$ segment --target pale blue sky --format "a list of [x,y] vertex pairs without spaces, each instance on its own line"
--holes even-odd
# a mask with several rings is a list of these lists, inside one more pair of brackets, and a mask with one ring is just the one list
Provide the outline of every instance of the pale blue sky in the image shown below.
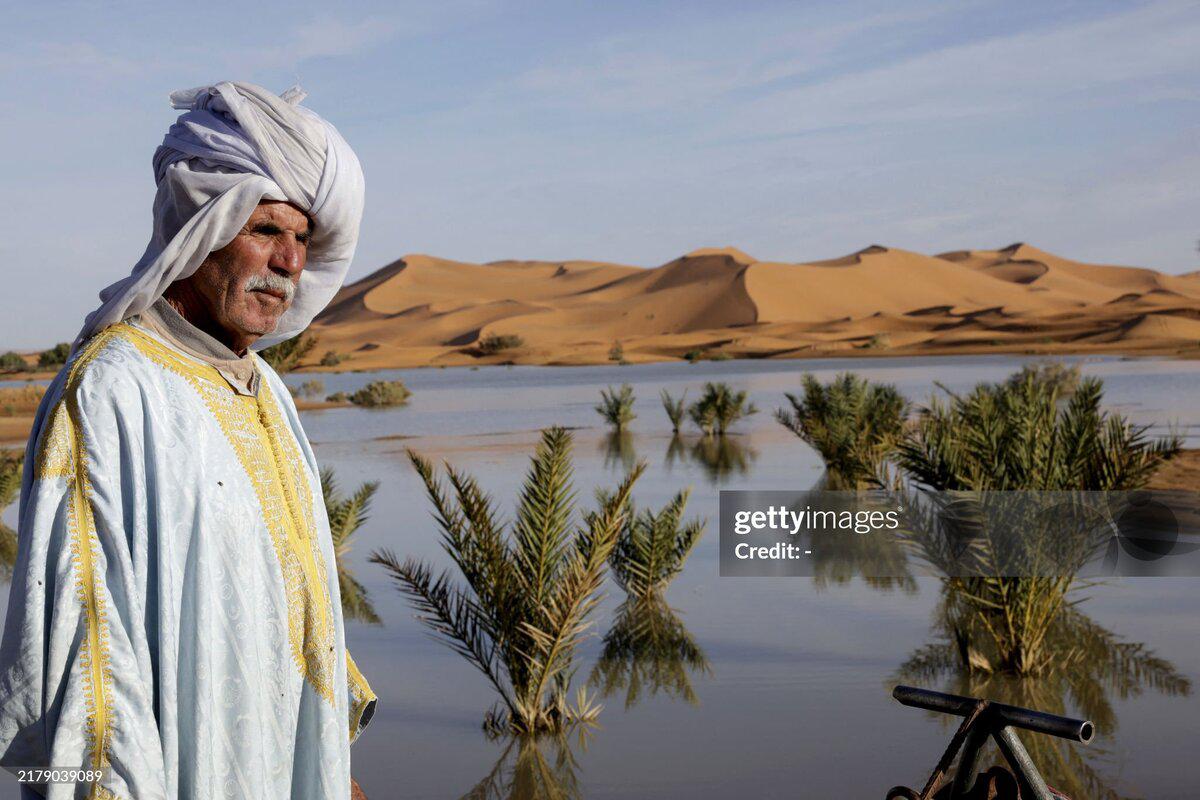
[[410,251],[466,260],[590,258],[653,266],[699,246],[735,245],[761,259],[806,260],[836,256],[875,242],[928,252],[1026,241],[1068,257],[1182,272],[1200,267],[1194,244],[1200,233],[1200,6],[1193,2],[880,2],[876,3],[604,2],[256,3],[96,3],[6,4],[0,38],[0,146],[6,154],[0,180],[0,257],[4,266],[0,348],[42,346],[72,337],[100,288],[127,273],[146,245],[153,186],[149,158],[174,116],[165,98],[171,90],[224,79],[250,80],[280,91],[297,80],[311,93],[306,103],[333,121],[359,153],[368,181],[367,211],[352,280]]

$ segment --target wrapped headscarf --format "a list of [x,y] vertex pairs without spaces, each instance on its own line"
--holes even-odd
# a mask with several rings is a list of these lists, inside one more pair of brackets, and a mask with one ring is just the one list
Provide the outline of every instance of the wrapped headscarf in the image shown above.
[[304,330],[340,289],[356,247],[364,200],[362,169],[353,151],[331,124],[300,104],[306,95],[296,87],[278,95],[250,83],[222,82],[215,85],[173,92],[171,106],[185,111],[169,129],[153,160],[157,191],[153,208],[153,234],[145,252],[129,276],[100,291],[101,306],[89,315],[75,342],[75,348],[97,331],[149,308],[173,282],[191,276],[209,254],[232,242],[262,199],[288,201],[307,213],[314,222],[313,235],[292,304],[282,316],[275,331],[254,343],[255,350],[289,339]]

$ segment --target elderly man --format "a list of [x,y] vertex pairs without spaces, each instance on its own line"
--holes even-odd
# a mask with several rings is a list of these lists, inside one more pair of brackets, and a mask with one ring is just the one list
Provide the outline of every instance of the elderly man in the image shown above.
[[375,697],[344,649],[337,574],[316,464],[285,385],[251,350],[298,335],[339,289],[355,249],[363,201],[362,173],[354,154],[334,128],[302,105],[299,89],[277,96],[255,85],[227,82],[171,95],[181,114],[154,155],[157,190],[152,241],[130,276],[101,292],[102,306],[88,317],[68,363],[46,392],[30,441],[21,496],[18,554],[0,657],[0,761],[6,768],[51,767],[85,770],[82,781],[25,786],[50,798],[347,798],[351,790],[349,747],[373,713]]

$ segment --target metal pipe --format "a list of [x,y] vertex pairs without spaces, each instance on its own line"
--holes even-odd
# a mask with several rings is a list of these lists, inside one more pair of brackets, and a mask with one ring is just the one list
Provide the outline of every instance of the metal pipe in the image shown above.
[[983,749],[992,732],[987,725],[979,724],[972,728],[966,739],[960,752],[958,765],[956,770],[950,795],[951,800],[959,800],[967,796],[977,780],[982,764]]
[[998,748],[1012,768],[1019,785],[1022,797],[1030,797],[1034,800],[1056,800],[1049,789],[1037,768],[1012,727],[1002,727],[993,733]]
[[[1087,744],[1092,741],[1095,731],[1093,722],[1064,717],[1000,703],[990,703],[987,711],[992,725],[998,728],[1007,725]],[[927,690],[908,686],[897,686],[893,692],[893,697],[902,704],[937,712],[966,716],[974,710],[978,699]]]

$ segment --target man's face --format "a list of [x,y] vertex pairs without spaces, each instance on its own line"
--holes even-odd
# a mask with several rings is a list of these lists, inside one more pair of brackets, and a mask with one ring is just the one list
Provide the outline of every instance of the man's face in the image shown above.
[[241,230],[228,245],[212,253],[186,281],[203,302],[211,322],[229,334],[230,339],[245,346],[262,336],[274,331],[282,315],[291,305],[300,276],[306,262],[307,249],[311,236],[310,221],[306,215],[290,203],[279,201],[263,201],[257,207]]

